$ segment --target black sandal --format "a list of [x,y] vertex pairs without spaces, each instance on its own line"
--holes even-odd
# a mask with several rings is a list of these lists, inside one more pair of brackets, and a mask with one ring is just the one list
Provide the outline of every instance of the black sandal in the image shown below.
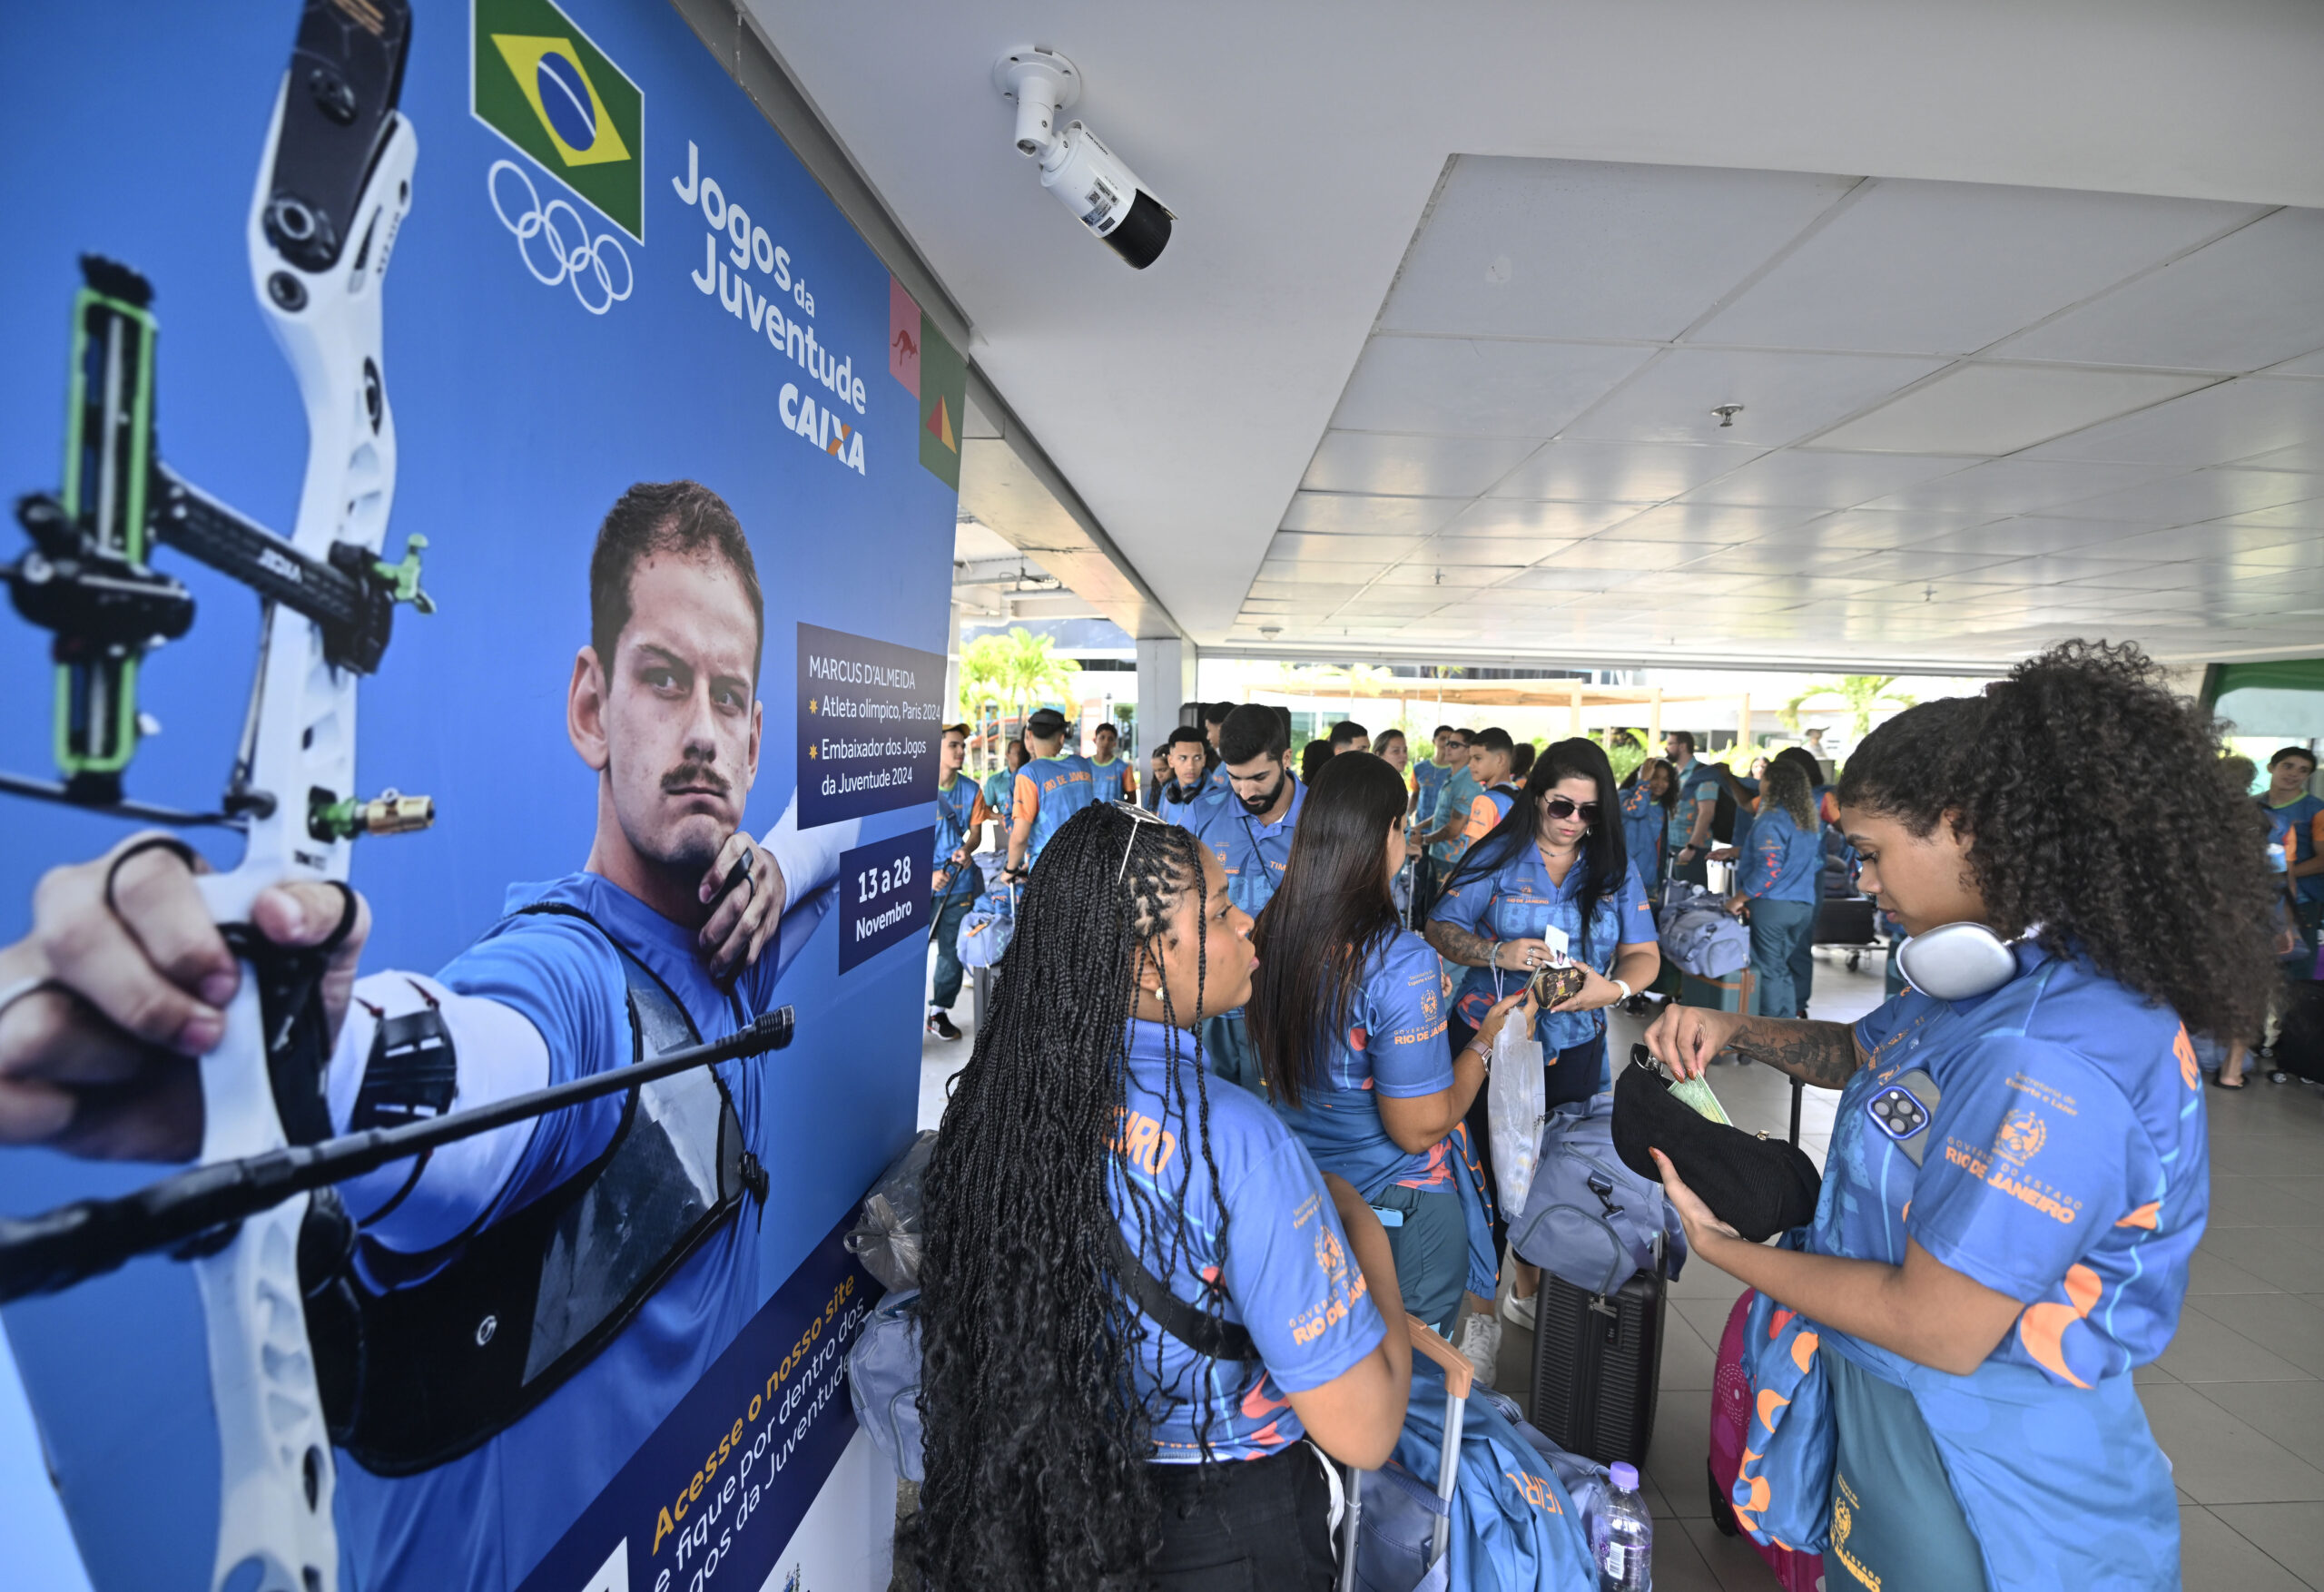
[[2227,1082],[2221,1072],[2212,1072],[2206,1075],[2209,1083],[2213,1086],[2231,1091],[2239,1091],[2248,1086],[2247,1080],[2239,1080],[2233,1083]]

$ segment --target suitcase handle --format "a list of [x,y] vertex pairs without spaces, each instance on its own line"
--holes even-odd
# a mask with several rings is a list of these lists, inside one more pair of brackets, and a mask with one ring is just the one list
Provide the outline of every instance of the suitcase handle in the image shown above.
[[1407,1327],[1413,1348],[1438,1364],[1444,1371],[1449,1395],[1456,1400],[1466,1400],[1472,1390],[1475,1371],[1470,1361],[1439,1333],[1417,1318],[1407,1313]]

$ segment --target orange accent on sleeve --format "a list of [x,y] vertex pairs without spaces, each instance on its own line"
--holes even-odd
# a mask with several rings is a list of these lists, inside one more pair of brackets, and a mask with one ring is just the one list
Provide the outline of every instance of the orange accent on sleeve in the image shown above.
[[1499,821],[1501,816],[1500,810],[1488,795],[1481,795],[1472,800],[1467,824],[1463,832],[1464,838],[1473,842],[1489,833]]
[[1122,779],[1122,799],[1133,802],[1137,800],[1137,778],[1134,769],[1125,768]]
[[2152,1231],[2159,1228],[2159,1201],[2144,1204],[2119,1220],[2114,1225],[2119,1228],[2139,1228]]
[[2073,1324],[2087,1317],[2102,1292],[2102,1282],[2091,1268],[2078,1264],[2070,1267],[2063,1282],[2069,1302],[2043,1302],[2026,1307],[2019,1318],[2019,1338],[2028,1352],[2038,1363],[2079,1390],[2091,1386],[2073,1374],[2065,1361],[2063,1335]]
[[1039,801],[1038,787],[1030,778],[1020,771],[1014,779],[1012,817],[1020,820],[1029,814],[1038,815]]
[[975,788],[972,809],[965,828],[972,830],[992,819],[993,813],[985,801],[980,788]]

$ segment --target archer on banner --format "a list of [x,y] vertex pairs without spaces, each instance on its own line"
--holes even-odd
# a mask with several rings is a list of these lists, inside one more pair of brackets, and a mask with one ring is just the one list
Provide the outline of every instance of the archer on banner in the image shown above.
[[[73,306],[66,467],[60,489],[20,506],[31,545],[7,573],[25,625],[0,626],[0,688],[25,699],[50,650],[54,725],[0,727],[5,780],[14,843],[0,870],[0,1135],[67,1155],[0,1149],[0,1305],[76,1542],[99,1592],[147,1587],[517,1587],[635,1478],[655,1492],[738,1367],[816,1321],[822,1341],[762,1402],[724,1502],[770,1566],[816,1500],[853,1430],[828,1353],[870,1302],[827,1234],[911,1131],[922,943],[868,883],[924,856],[941,654],[901,643],[942,635],[954,492],[930,470],[857,473],[771,447],[784,369],[734,340],[645,238],[693,241],[684,200],[641,172],[713,164],[816,276],[815,322],[831,345],[868,348],[887,323],[889,275],[676,18],[598,0],[469,2],[307,0],[287,74],[274,19],[184,17],[122,36],[68,9],[8,18],[10,57],[53,63],[38,91],[71,159],[5,178],[15,214],[42,218],[6,264],[0,317],[39,301],[23,340],[54,339],[55,265],[118,231],[87,195],[153,200],[129,266],[88,260]],[[522,223],[554,211],[563,242],[618,230],[636,260],[615,302],[544,293]],[[280,502],[280,369],[247,357],[250,293],[289,359],[307,427],[306,479],[286,535],[225,504]],[[162,132],[252,82],[272,97],[255,193],[247,164]],[[25,486],[54,481],[54,390],[0,390],[0,470]],[[676,1516],[642,1561],[701,1567],[712,1544]],[[250,668],[238,592],[260,596],[259,673],[246,712],[220,686]],[[915,401],[848,376],[870,426],[912,424]],[[226,212],[248,268],[234,294],[206,252]],[[230,773],[217,804],[162,804],[208,762]],[[433,798],[356,786],[359,680],[363,764]],[[103,87],[126,74],[153,88],[126,111]],[[536,208],[495,207],[523,176]],[[194,1161],[173,1174],[103,1163]]]

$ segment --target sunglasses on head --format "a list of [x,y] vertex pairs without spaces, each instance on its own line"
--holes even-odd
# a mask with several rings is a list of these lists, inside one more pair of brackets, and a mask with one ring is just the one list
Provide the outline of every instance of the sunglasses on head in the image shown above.
[[1578,803],[1562,795],[1551,795],[1545,799],[1544,807],[1549,815],[1559,820],[1570,819],[1578,813],[1585,822],[1594,822],[1600,811],[1600,804],[1595,801]]

